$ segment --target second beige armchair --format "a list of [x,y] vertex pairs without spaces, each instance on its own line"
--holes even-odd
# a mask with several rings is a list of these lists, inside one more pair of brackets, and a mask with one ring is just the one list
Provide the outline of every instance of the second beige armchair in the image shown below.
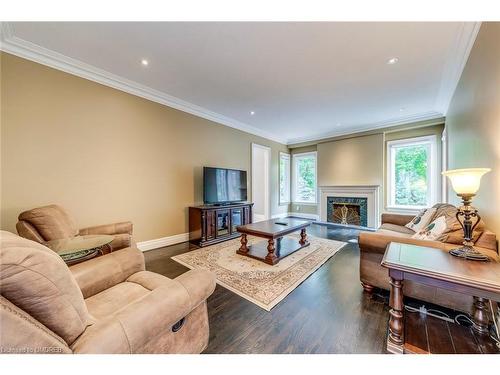
[[29,210],[21,213],[18,218],[18,222],[16,226],[17,231],[20,236],[40,243],[74,237],[80,235],[91,235],[95,234],[104,235],[113,235],[114,238],[110,245],[113,251],[131,246],[132,242],[132,232],[133,228],[132,223],[128,221],[79,229],[74,220],[64,208],[54,204]]

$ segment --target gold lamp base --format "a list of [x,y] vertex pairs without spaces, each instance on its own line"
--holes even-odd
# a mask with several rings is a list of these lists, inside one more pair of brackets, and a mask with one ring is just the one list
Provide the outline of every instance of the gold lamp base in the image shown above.
[[459,248],[450,250],[449,253],[454,256],[465,259],[469,260],[482,261],[490,261],[489,257],[479,252],[473,248],[466,246],[464,246]]

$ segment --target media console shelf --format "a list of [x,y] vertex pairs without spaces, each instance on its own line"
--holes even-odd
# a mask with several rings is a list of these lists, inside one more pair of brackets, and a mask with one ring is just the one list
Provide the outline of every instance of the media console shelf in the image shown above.
[[192,243],[202,247],[239,237],[240,235],[236,230],[236,226],[252,223],[252,209],[253,203],[239,203],[237,204],[225,205],[221,206],[205,205],[189,207],[189,239]]

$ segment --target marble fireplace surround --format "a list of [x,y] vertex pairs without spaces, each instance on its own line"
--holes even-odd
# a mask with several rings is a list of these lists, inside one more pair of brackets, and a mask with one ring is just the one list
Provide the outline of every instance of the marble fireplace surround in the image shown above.
[[319,213],[320,221],[327,222],[327,201],[328,197],[354,197],[367,198],[367,227],[376,228],[380,225],[380,185],[353,185],[351,186],[319,186]]

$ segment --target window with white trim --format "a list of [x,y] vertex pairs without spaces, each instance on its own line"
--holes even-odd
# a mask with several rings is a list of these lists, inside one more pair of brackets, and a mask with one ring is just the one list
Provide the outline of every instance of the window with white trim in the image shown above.
[[279,202],[281,204],[285,204],[290,202],[290,154],[279,152],[280,159],[279,170],[279,193],[280,191]]
[[309,203],[313,204],[317,203],[317,152],[308,152],[306,153],[294,154],[292,159],[293,179],[292,183],[293,201],[295,203]]
[[387,202],[389,208],[410,209],[417,209],[429,207],[436,203],[438,182],[438,164],[436,136],[429,136],[407,139],[391,141],[387,141],[387,179],[388,177]]

